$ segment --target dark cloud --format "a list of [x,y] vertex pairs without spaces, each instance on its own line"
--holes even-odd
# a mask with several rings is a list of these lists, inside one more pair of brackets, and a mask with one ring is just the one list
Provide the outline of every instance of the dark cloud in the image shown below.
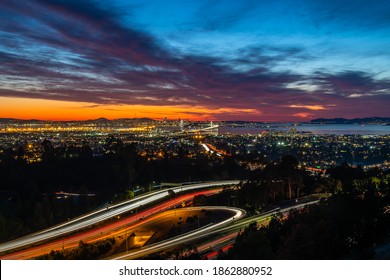
[[317,73],[316,81],[324,87],[331,91],[331,93],[340,95],[348,97],[360,94],[362,96],[382,95],[387,96],[390,94],[390,80],[381,80],[375,79],[374,75],[360,71],[343,71],[335,74],[323,73]]

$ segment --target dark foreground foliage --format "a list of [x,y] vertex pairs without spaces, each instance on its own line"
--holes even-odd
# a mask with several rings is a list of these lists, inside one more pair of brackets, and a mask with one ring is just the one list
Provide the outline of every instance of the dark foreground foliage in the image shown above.
[[378,245],[389,242],[390,232],[390,175],[384,175],[380,177],[368,177],[354,180],[348,176],[344,177],[347,181],[340,190],[328,199],[322,201],[317,205],[313,205],[302,210],[291,212],[287,218],[274,217],[267,227],[259,227],[255,224],[252,224],[237,236],[235,245],[224,258],[233,259],[369,259],[376,258],[376,249]]
[[108,239],[92,243],[85,243],[82,241],[79,242],[79,246],[75,249],[63,251],[52,251],[48,254],[46,254],[38,258],[42,260],[94,260],[99,259],[103,257],[112,250],[116,242],[114,238],[110,238]]

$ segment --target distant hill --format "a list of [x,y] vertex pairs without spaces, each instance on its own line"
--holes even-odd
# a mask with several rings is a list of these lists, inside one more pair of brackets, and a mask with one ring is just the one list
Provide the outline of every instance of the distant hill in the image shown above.
[[0,118],[0,122],[9,122],[16,121],[16,119],[10,118]]
[[115,119],[115,121],[130,121],[145,122],[152,122],[156,121],[150,118],[121,118],[119,119]]
[[27,123],[25,122],[32,123],[44,123],[45,121],[34,119],[25,120],[10,118],[0,118],[0,123],[11,123],[9,122],[17,123],[15,122],[22,123]]
[[389,124],[390,122],[390,118],[376,117],[370,117],[368,118],[356,118],[352,119],[338,118],[329,119],[323,118],[314,119],[310,121],[310,123],[317,124],[371,124]]

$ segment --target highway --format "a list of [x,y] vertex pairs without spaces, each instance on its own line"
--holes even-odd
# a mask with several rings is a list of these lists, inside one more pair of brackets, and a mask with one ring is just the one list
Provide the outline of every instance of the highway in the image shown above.
[[119,260],[124,259],[133,259],[142,257],[160,251],[166,250],[173,246],[177,246],[182,244],[186,244],[190,242],[199,238],[199,236],[206,235],[215,230],[221,229],[227,226],[233,222],[245,217],[246,213],[243,209],[221,206],[205,206],[203,207],[196,207],[186,208],[189,210],[200,210],[204,209],[209,210],[225,210],[233,212],[234,216],[227,219],[218,223],[209,225],[182,235],[147,246],[141,247],[143,248],[135,252],[126,253],[122,255],[118,256],[113,256],[111,259]]
[[[79,241],[91,242],[117,235],[123,234],[123,227],[131,227],[139,221],[153,214],[167,210],[184,201],[191,200],[195,194],[211,194],[217,190],[203,191],[174,197],[170,197],[172,191],[176,193],[194,191],[218,186],[238,184],[238,180],[233,181],[224,181],[190,184],[157,191],[140,196],[128,201],[106,207],[77,218],[73,220],[0,245],[0,259],[21,259],[32,258],[49,252],[53,250],[59,250],[77,246]],[[264,221],[277,213],[286,213],[290,210],[300,208],[319,201],[302,202],[289,207],[275,209],[266,213],[245,218],[245,211],[238,209],[221,206],[214,208],[235,211],[235,216],[226,220],[177,237],[144,247],[140,250],[123,255],[113,257],[113,259],[130,259],[139,258],[183,244],[187,244],[203,238],[217,238],[207,244],[203,244],[203,252],[212,247],[216,250],[219,248],[226,249],[233,244],[237,232],[252,222]],[[130,211],[136,210],[140,207],[144,208],[149,204],[153,204],[165,198],[169,200],[132,215],[124,219],[119,220],[120,215]],[[111,221],[109,225],[96,227],[100,222],[117,217],[119,221]],[[92,230],[80,232],[82,229],[86,229],[94,225]],[[221,234],[230,236],[230,238],[221,238]]]
[[240,230],[241,230],[247,226],[252,222],[256,222],[258,226],[263,225],[267,225],[274,214],[279,213],[286,216],[290,210],[299,209],[312,204],[318,203],[319,200],[313,200],[300,203],[289,207],[282,208],[276,208],[270,211],[254,216],[248,217],[222,231],[216,232],[217,236],[213,239],[206,242],[202,244],[197,247],[198,251],[201,255],[205,255],[209,259],[213,259],[217,257],[220,249],[225,252],[233,246],[236,238]]
[[58,240],[23,250],[12,253],[1,257],[2,260],[32,259],[45,254],[50,253],[51,250],[56,250],[69,249],[77,247],[81,239],[86,243],[91,243],[96,241],[113,237],[123,237],[134,231],[147,227],[156,228],[156,225],[175,219],[184,212],[191,212],[203,210],[211,210],[211,208],[206,207],[192,208],[180,208],[168,211],[158,212],[153,215],[141,220],[135,219],[131,217],[121,221],[115,222],[102,228],[67,237],[62,240]]
[[218,251],[221,250],[225,252],[232,247],[239,232],[235,231],[234,232],[224,235],[223,236],[204,243],[198,246],[197,247],[198,252],[199,254],[207,257],[207,259],[213,259],[217,257],[218,255]]
[[0,254],[4,254],[8,251],[13,251],[17,249],[28,247],[38,243],[42,243],[51,240],[59,238],[92,226],[121,215],[127,212],[136,211],[139,207],[154,203],[160,200],[169,198],[171,192],[178,193],[191,191],[208,188],[227,185],[234,185],[239,183],[241,181],[235,180],[230,180],[228,181],[220,181],[208,182],[185,185],[157,191],[139,196],[133,199],[114,205],[109,206],[76,218],[72,220],[55,226],[14,240],[0,244]]
[[[144,247],[136,252],[129,253],[118,256],[113,256],[112,259],[120,260],[127,259],[135,259],[147,256],[147,255],[168,249],[183,244],[189,244],[196,240],[221,234],[237,232],[249,225],[252,222],[262,221],[270,217],[275,214],[281,213],[282,214],[286,214],[293,209],[299,209],[312,204],[318,203],[318,200],[306,202],[283,208],[276,208],[268,212],[242,219],[244,216],[242,212],[236,216],[217,224],[187,233],[168,240],[167,240]],[[244,211],[240,209],[235,209],[238,211]]]

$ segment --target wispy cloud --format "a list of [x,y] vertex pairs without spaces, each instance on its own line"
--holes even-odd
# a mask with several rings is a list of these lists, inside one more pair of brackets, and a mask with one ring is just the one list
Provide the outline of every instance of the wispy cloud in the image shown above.
[[310,105],[296,104],[292,104],[294,105],[289,105],[286,107],[293,108],[303,108],[315,111],[323,110],[327,110],[326,109],[323,105]]

